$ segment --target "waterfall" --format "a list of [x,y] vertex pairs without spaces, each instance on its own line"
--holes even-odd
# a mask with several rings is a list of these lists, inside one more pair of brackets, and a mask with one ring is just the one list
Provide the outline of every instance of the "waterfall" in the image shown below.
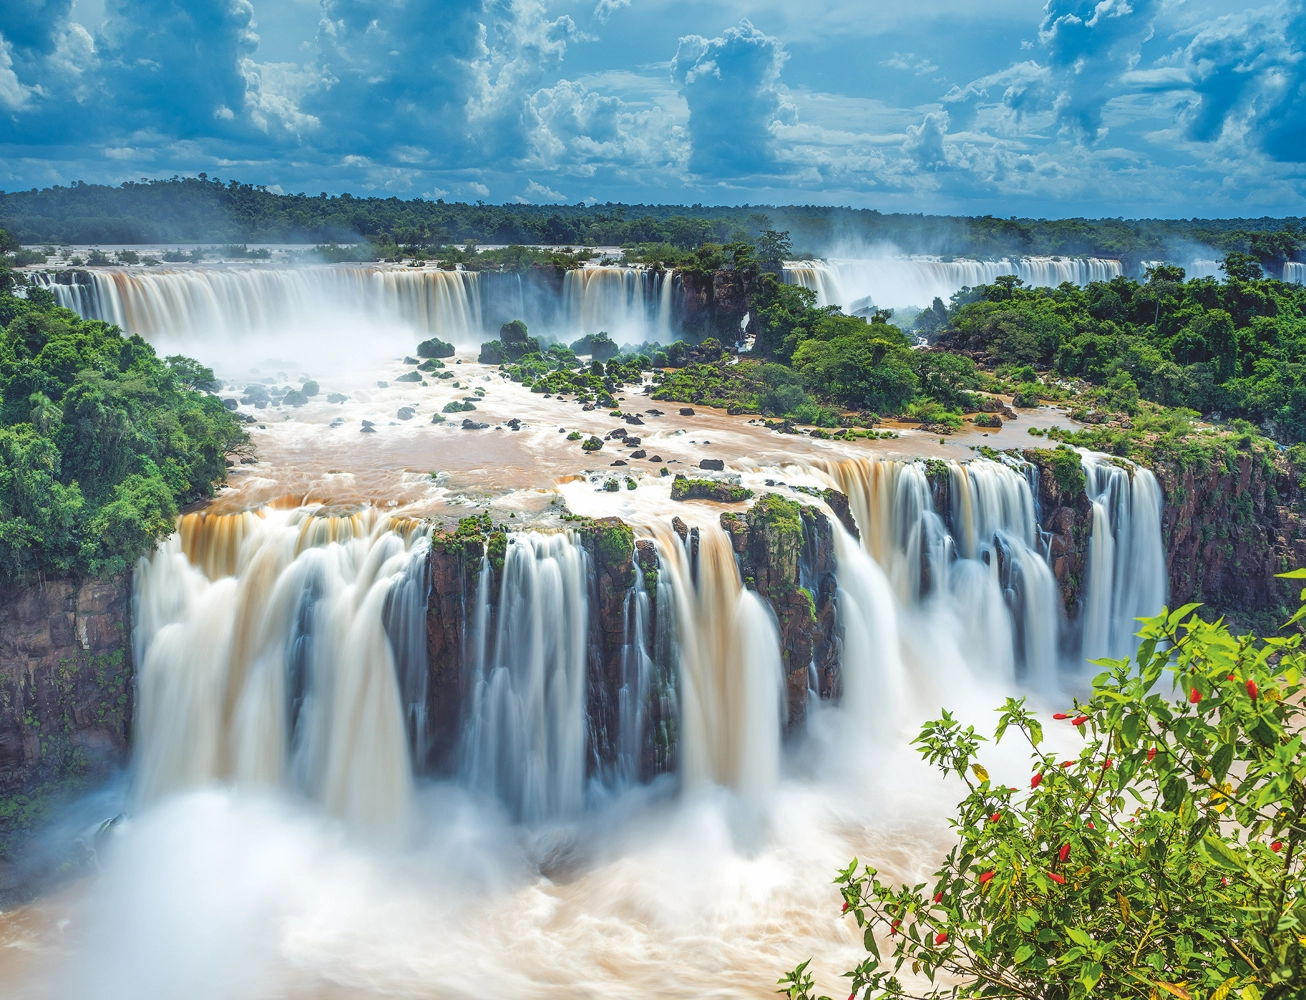
[[586,267],[566,271],[563,282],[563,314],[569,329],[580,335],[608,332],[614,341],[639,343],[648,340],[666,342],[671,339],[671,307],[674,272],[622,267]]
[[1288,283],[1306,284],[1306,263],[1294,262],[1286,262],[1283,269],[1282,280]]
[[1162,495],[1158,483],[1150,471],[1097,454],[1082,451],[1081,461],[1093,514],[1084,601],[1083,648],[1085,658],[1107,657],[1120,658],[1132,655],[1137,648],[1135,618],[1157,614],[1166,601],[1168,585],[1165,555],[1161,540]]
[[33,281],[53,291],[59,304],[88,319],[100,319],[149,339],[237,338],[281,335],[286,329],[311,331],[338,326],[349,332],[383,321],[468,348],[480,344],[509,319],[524,319],[533,331],[570,340],[584,333],[609,332],[618,342],[671,341],[675,273],[623,267],[593,267],[566,271],[559,286],[540,280],[525,281],[520,273],[337,265],[262,267],[213,265],[182,268],[103,268],[32,273]]
[[988,261],[959,259],[945,261],[935,257],[911,256],[870,259],[834,258],[825,261],[785,262],[784,280],[816,291],[818,306],[837,305],[851,314],[873,307],[929,306],[936,296],[946,302],[959,288],[990,284],[1001,275],[1014,274],[1031,286],[1055,287],[1066,281],[1081,286],[1098,281],[1108,281],[1124,272],[1119,260],[1095,258],[1031,257]]
[[670,585],[679,640],[681,736],[679,748],[682,778],[689,788],[718,784],[733,788],[748,801],[761,801],[778,781],[784,708],[783,672],[778,629],[772,610],[757,594],[743,588],[728,535],[715,524],[683,539],[671,532],[658,533],[657,545],[661,575]]
[[371,512],[345,517],[325,517],[314,507],[223,516],[184,515],[176,533],[136,567],[134,596],[136,661],[139,665],[139,719],[136,732],[136,792],[142,802],[213,781],[293,787],[364,832],[379,839],[403,838],[410,804],[414,753],[424,742],[426,647],[416,633],[425,616],[428,541],[422,532]]
[[[1037,469],[1019,462],[1008,464],[981,459],[929,468],[922,462],[855,460],[824,463],[820,468],[847,497],[861,534],[863,551],[875,563],[875,573],[850,558],[851,541],[838,542],[840,588],[855,596],[856,616],[877,622],[873,629],[851,620],[845,641],[863,647],[888,629],[884,593],[890,594],[901,615],[924,617],[922,643],[950,642],[975,675],[998,683],[1020,683],[1049,693],[1057,690],[1064,650],[1082,643],[1066,641],[1067,623],[1036,513]],[[1089,577],[1080,625],[1084,656],[1128,655],[1134,617],[1159,612],[1165,600],[1165,572],[1160,533],[1160,493],[1153,476],[1140,469],[1132,476],[1098,456],[1084,457],[1094,511]],[[858,678],[863,657],[846,649],[844,672],[850,699],[860,684],[874,685],[877,693],[867,701],[900,703],[900,669],[884,644],[867,657],[876,665],[872,679]],[[841,615],[851,602],[840,601]]]
[[530,822],[576,814],[583,805],[586,768],[586,668],[588,633],[590,560],[574,535],[524,532],[509,534],[496,599],[492,601],[494,571],[487,556],[481,561],[476,602],[472,692],[462,768],[465,780],[474,788],[498,797],[516,820]]

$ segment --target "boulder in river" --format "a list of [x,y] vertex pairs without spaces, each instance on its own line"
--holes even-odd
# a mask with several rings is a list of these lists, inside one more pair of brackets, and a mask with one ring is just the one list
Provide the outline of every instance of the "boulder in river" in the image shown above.
[[679,409],[679,414],[682,416],[694,416],[696,411],[691,407],[683,407]]
[[489,423],[475,421],[470,418],[464,418],[462,422],[462,428],[470,430],[485,429],[489,427]]
[[702,459],[699,464],[699,468],[706,470],[717,471],[724,471],[724,461],[720,459]]
[[223,399],[223,405],[226,410],[231,411],[238,409],[239,401],[234,398]]
[[397,412],[397,417],[401,420],[410,420],[415,414],[415,409],[410,406],[403,406]]

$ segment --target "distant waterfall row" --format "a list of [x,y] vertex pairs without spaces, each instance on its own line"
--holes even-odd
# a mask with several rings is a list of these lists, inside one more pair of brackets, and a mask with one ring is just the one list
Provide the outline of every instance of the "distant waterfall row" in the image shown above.
[[1123,273],[1119,260],[1088,258],[1031,257],[990,261],[959,259],[947,261],[926,257],[889,257],[878,259],[839,259],[786,263],[784,270],[785,281],[816,291],[818,306],[837,305],[850,314],[871,308],[928,307],[936,296],[947,303],[951,295],[962,288],[992,283],[998,276],[1014,274],[1029,285],[1055,287],[1066,281],[1082,286],[1095,281],[1108,281]]
[[671,341],[674,273],[636,268],[594,267],[566,271],[558,281],[553,275],[365,267],[336,265],[294,268],[206,267],[170,270],[112,269],[34,273],[35,280],[55,293],[58,303],[89,319],[101,319],[146,338],[202,336],[237,337],[323,322],[326,317],[387,318],[466,348],[498,335],[499,326],[511,319],[524,319],[534,332],[553,334],[565,340],[606,330],[617,342]]
[[[427,663],[428,537],[417,525],[372,514],[330,516],[312,507],[224,516],[186,515],[173,539],[138,566],[135,634],[140,690],[136,787],[145,801],[210,780],[292,788],[375,838],[403,838],[415,779],[429,768],[437,735],[453,752],[449,770],[465,787],[499,802],[511,820],[530,824],[576,815],[591,799],[671,771],[684,787],[729,786],[745,801],[761,802],[780,778],[787,705],[785,655],[773,607],[743,581],[731,539],[717,521],[691,530],[655,525],[643,530],[623,599],[618,654],[603,660],[597,626],[599,587],[588,549],[574,533],[509,532],[497,562],[488,552],[463,568],[460,675],[451,681],[447,663]],[[915,717],[953,699],[982,699],[1022,687],[1059,700],[1065,687],[1083,683],[1082,659],[1131,654],[1136,617],[1158,612],[1167,598],[1159,487],[1149,472],[1086,453],[1081,461],[1093,514],[1087,564],[1077,609],[1067,616],[1040,526],[1036,468],[984,460],[927,467],[923,462],[848,460],[808,471],[846,493],[861,541],[830,517],[834,581],[801,579],[810,594],[833,584],[840,677],[837,713],[860,730],[889,741]],[[459,700],[454,733],[432,733],[436,676]],[[809,666],[809,702],[823,689]]]

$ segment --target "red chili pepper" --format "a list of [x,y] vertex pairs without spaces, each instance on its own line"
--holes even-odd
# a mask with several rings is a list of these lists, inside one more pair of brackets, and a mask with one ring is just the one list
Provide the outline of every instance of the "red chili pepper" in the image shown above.
[[1054,872],[1049,872],[1049,877],[1054,881],[1060,884],[1064,885],[1066,881],[1065,877]]
[[841,913],[845,913],[850,909],[850,904],[845,901],[842,906]]
[[1246,683],[1246,688],[1248,693],[1252,700],[1257,700],[1259,695],[1258,688],[1254,680],[1249,679]]
[[1112,766],[1113,762],[1112,758],[1108,757],[1105,761],[1103,765],[1103,770],[1109,770]]
[[901,919],[895,919],[891,924],[891,936],[896,936],[897,930],[901,923]]
[[1157,749],[1154,745],[1153,747],[1149,748],[1147,755],[1147,761],[1150,762],[1154,759],[1157,753]]
[[945,931],[940,931],[935,937],[935,945],[942,945],[948,939],[948,933]]
[[941,890],[935,894],[933,901],[937,903],[941,902],[943,897],[943,891]]
[[1040,785],[1043,775],[1040,773],[1032,776],[1030,784],[1031,788],[1036,788]]
[[1052,718],[1056,720],[1064,720],[1069,718],[1069,713],[1054,713]]
[[997,823],[1001,818],[1001,812],[996,812],[989,817],[989,822],[993,823]]
[[1271,844],[1271,850],[1277,853],[1281,850],[1283,845],[1280,841],[1276,841]]
[[1077,726],[1081,726],[1088,721],[1088,717],[1085,715],[1081,715],[1072,720],[1072,725]]
[[1222,885],[1228,885],[1230,880],[1226,877],[1222,877],[1221,882]]
[[1073,766],[1074,761],[1066,761],[1061,763],[1060,767],[1064,769],[1068,768]]
[[1190,703],[1197,704],[1202,700],[1202,695],[1195,686],[1191,690],[1189,698]]
[[1067,843],[1062,846],[1059,851],[1058,858],[1060,863],[1064,863],[1068,857],[1071,849],[1071,845]]
[[980,884],[984,884],[991,880],[995,875],[995,871],[988,871],[981,874],[978,880]]
[[1227,675],[1227,680],[1230,681],[1234,681],[1236,677],[1232,674],[1228,674],[1230,675]]

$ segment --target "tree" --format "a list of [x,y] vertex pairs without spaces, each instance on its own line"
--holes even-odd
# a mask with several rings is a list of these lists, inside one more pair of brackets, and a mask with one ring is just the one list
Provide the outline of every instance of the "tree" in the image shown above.
[[[1009,699],[1000,711],[995,740],[1017,731],[1030,747],[1033,774],[1025,790],[994,783],[978,758],[982,737],[947,714],[925,726],[916,742],[927,761],[965,782],[968,792],[952,822],[959,839],[931,883],[894,887],[856,860],[837,875],[845,914],[862,927],[869,957],[850,973],[853,995],[885,997],[1121,998],[1144,1000],[1276,1000],[1302,997],[1306,982],[1306,768],[1302,635],[1277,638],[1234,637],[1223,622],[1206,623],[1188,606],[1144,621],[1136,662],[1103,660],[1090,699],[1052,717],[1084,734],[1081,752],[1065,762],[1043,748],[1043,727],[1021,699]],[[780,980],[790,998],[811,998],[812,978],[806,962]],[[897,978],[905,964],[929,983],[918,990]],[[1288,624],[1306,619],[1306,604]],[[1282,575],[1306,579],[1306,569]]]
[[1219,266],[1229,281],[1254,281],[1263,278],[1263,270],[1257,258],[1250,254],[1236,251],[1226,254]]
[[765,263],[777,263],[790,258],[793,254],[789,231],[778,232],[768,228],[758,236],[757,245],[757,259]]

